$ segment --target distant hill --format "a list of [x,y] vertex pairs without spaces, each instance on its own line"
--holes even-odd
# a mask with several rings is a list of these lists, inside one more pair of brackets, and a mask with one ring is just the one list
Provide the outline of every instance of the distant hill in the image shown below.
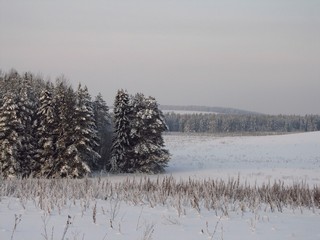
[[160,109],[163,111],[173,111],[171,112],[177,111],[179,112],[183,111],[185,113],[189,113],[187,112],[193,113],[197,112],[204,113],[226,114],[241,115],[262,115],[261,113],[231,108],[218,107],[200,106],[189,105],[189,106],[168,105],[160,105]]

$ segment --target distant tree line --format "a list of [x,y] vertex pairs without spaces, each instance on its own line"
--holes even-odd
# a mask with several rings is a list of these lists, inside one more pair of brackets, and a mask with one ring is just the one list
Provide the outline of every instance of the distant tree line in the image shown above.
[[178,132],[192,132],[209,133],[242,132],[293,132],[316,131],[320,131],[320,115],[308,115],[304,116],[292,115],[274,115],[252,114],[210,114],[202,113],[182,114],[171,112],[164,114],[169,131]]
[[36,76],[30,73],[18,74],[14,69],[8,73],[0,73],[0,175],[6,178],[16,176],[27,177],[31,176],[52,178],[69,177],[76,178],[85,176],[93,172],[102,170],[117,172],[143,172],[154,173],[163,171],[169,159],[169,154],[167,150],[163,149],[164,145],[161,133],[167,129],[162,114],[154,98],[146,97],[142,94],[138,94],[134,97],[129,95],[123,90],[119,90],[115,100],[114,115],[110,115],[108,106],[100,94],[92,100],[87,87],[79,85],[75,91],[62,76],[53,83],[45,80],[40,76]]
[[170,111],[184,111],[197,112],[216,113],[222,114],[241,115],[253,115],[260,114],[260,113],[249,111],[239,109],[220,107],[203,106],[191,105],[185,105],[187,106],[179,105],[162,105],[159,107],[163,110]]

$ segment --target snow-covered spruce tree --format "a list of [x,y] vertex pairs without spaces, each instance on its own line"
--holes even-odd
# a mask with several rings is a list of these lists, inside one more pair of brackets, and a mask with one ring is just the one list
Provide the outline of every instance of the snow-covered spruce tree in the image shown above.
[[132,148],[130,140],[130,127],[131,129],[129,117],[132,111],[132,109],[129,103],[129,97],[128,93],[124,90],[118,90],[117,94],[115,98],[114,107],[114,134],[112,142],[111,155],[111,161],[110,159],[111,167],[111,172],[127,172],[128,167],[130,160],[130,155]]
[[56,157],[54,161],[54,167],[49,177],[80,177],[85,172],[87,172],[84,167],[80,164],[76,164],[73,160],[76,154],[76,150],[73,145],[73,141],[74,117],[76,101],[76,97],[74,92],[72,88],[65,83],[64,81],[58,80],[57,84],[55,88],[54,98],[56,113],[58,121],[57,127],[54,132],[57,136],[56,149]]
[[17,97],[12,93],[6,93],[3,98],[3,104],[0,109],[0,174],[6,178],[20,176],[22,171],[21,160],[19,153],[21,148],[21,135],[23,131],[23,126],[20,119],[18,118],[18,114],[19,108],[16,102]]
[[4,74],[0,69],[0,106],[4,105],[3,104],[3,99],[6,91],[5,90],[5,83]]
[[168,150],[164,149],[164,141],[162,135],[163,131],[168,130],[162,113],[155,99],[152,97],[145,98],[143,94],[136,94],[132,102],[134,113],[132,116],[130,137],[133,146],[131,154],[132,164],[133,168],[129,171],[137,172],[152,173],[159,173],[163,172],[165,167],[166,167],[170,157]]
[[35,160],[36,150],[34,123],[36,112],[36,106],[37,104],[33,95],[34,94],[32,89],[31,80],[31,75],[26,74],[21,80],[21,87],[19,95],[17,99],[17,104],[19,108],[18,113],[18,117],[21,121],[23,129],[23,134],[21,134],[21,148],[19,149],[19,153],[21,168],[21,176],[28,176],[32,173],[33,169],[36,164]]
[[56,148],[57,134],[56,136],[57,128],[57,123],[58,123],[56,115],[53,94],[53,88],[52,84],[48,83],[46,88],[42,92],[39,99],[40,103],[37,111],[36,134],[38,141],[38,147],[36,157],[37,163],[34,167],[35,176],[41,176],[48,177],[53,175],[53,171],[55,162],[56,152]]
[[98,164],[99,165],[99,169],[103,169],[108,171],[111,169],[110,158],[110,152],[112,141],[112,134],[111,117],[109,113],[109,109],[101,94],[99,93],[96,97],[94,102],[93,103],[93,108],[94,114],[95,124],[97,128],[97,133],[98,137],[99,145],[96,149],[96,150],[100,155],[101,156],[100,160]]
[[13,93],[18,94],[19,91],[21,86],[21,78],[17,71],[15,69],[11,69],[9,72],[4,75],[3,82],[2,90],[4,94],[9,92]]
[[74,117],[73,124],[73,131],[72,138],[73,144],[69,147],[74,150],[73,162],[74,172],[76,172],[76,177],[80,177],[85,175],[91,171],[91,169],[97,169],[98,163],[100,156],[95,150],[98,145],[97,141],[98,141],[97,133],[91,99],[87,87],[82,88],[80,84],[76,93],[76,104]]

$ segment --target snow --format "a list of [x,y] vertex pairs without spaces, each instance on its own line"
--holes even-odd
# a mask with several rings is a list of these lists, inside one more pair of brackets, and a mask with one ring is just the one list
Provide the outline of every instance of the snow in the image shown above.
[[[63,235],[66,229],[65,239],[163,239],[167,240],[180,239],[269,239],[320,239],[320,209],[312,209],[287,207],[281,212],[272,212],[268,208],[261,207],[254,210],[242,211],[237,210],[231,211],[226,215],[220,212],[210,211],[203,209],[199,212],[192,208],[185,208],[183,214],[179,215],[176,209],[166,205],[161,205],[152,207],[142,204],[135,205],[124,201],[118,202],[111,199],[106,200],[96,199],[69,200],[61,208],[56,207],[50,212],[41,210],[37,204],[39,200],[28,200],[8,197],[0,197],[0,239],[10,239],[13,231],[13,239],[52,239],[63,239]],[[159,177],[170,175],[177,179],[186,179],[190,177],[197,179],[219,179],[238,178],[251,184],[258,184],[281,180],[286,184],[303,181],[311,186],[320,184],[320,132],[314,132],[274,136],[251,136],[221,137],[213,135],[192,135],[168,134],[164,136],[166,146],[172,155],[166,174]],[[124,180],[127,176],[112,176],[105,176],[115,182]],[[14,231],[15,215],[21,219]],[[69,215],[71,224],[66,225]]]
[[69,216],[71,217],[69,228],[66,235],[66,239],[105,239],[128,239],[142,239],[148,227],[153,228],[152,239],[164,239],[168,240],[185,239],[262,239],[308,239],[312,240],[320,238],[319,221],[319,213],[313,213],[309,211],[302,212],[289,210],[282,213],[277,213],[259,212],[253,213],[249,212],[242,215],[233,213],[229,216],[217,216],[213,212],[205,211],[200,214],[194,210],[188,210],[185,216],[178,217],[176,212],[166,207],[160,206],[152,208],[148,208],[141,206],[133,206],[123,203],[119,206],[119,210],[111,221],[112,210],[113,206],[108,202],[100,200],[97,201],[97,210],[96,223],[93,222],[93,208],[95,203],[93,201],[89,207],[85,212],[79,207],[80,203],[75,206],[71,203],[59,213],[58,211],[52,212],[49,216],[39,211],[32,202],[28,202],[25,209],[23,209],[18,199],[2,199],[1,205],[0,235],[1,239],[10,239],[14,223],[14,213],[21,216],[21,220],[14,235],[14,239],[46,239],[42,236],[47,230],[48,240],[53,232],[54,239],[61,239]]
[[195,178],[216,178],[227,179],[230,177],[238,178],[239,173],[242,180],[246,180],[250,182],[262,182],[280,180],[290,183],[297,181],[307,181],[307,183],[320,185],[320,132],[312,132],[308,133],[300,133],[284,135],[268,136],[247,136],[225,137],[218,137],[214,135],[188,135],[170,134],[165,136],[165,141],[172,155],[172,159],[169,168],[167,169],[170,174],[183,178],[191,176]]

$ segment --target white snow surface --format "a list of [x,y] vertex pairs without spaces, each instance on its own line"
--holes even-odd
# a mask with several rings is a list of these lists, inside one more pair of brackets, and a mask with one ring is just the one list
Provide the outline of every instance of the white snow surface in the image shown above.
[[165,136],[165,141],[172,155],[172,159],[168,168],[168,173],[173,174],[174,176],[183,178],[191,176],[197,178],[227,179],[231,177],[237,178],[238,177],[251,183],[265,183],[269,181],[281,180],[289,184],[299,181],[305,181],[309,184],[315,184],[320,185],[320,132],[312,132],[308,133],[298,133],[285,135],[253,136],[217,137],[214,135],[182,135],[174,134]]
[[[68,216],[71,216],[70,224],[64,239],[155,239],[175,240],[180,239],[221,239],[225,240],[234,239],[304,239],[311,240],[320,239],[320,209],[290,208],[285,208],[283,212],[273,212],[269,210],[259,209],[253,212],[231,211],[228,216],[204,209],[199,212],[191,208],[185,210],[185,214],[179,216],[176,209],[166,206],[157,206],[151,207],[143,204],[137,206],[123,202],[118,203],[97,199],[88,200],[85,212],[82,200],[70,201],[61,209],[56,208],[49,214],[39,209],[32,199],[24,202],[20,199],[9,197],[1,197],[0,202],[0,239],[11,239],[16,215],[22,217],[14,232],[12,239],[52,239],[62,239]],[[218,137],[214,135],[192,135],[168,134],[164,136],[166,145],[172,155],[166,174],[178,179],[196,178],[201,179],[219,179],[238,178],[251,184],[258,184],[282,180],[286,185],[302,181],[310,185],[320,185],[320,132],[313,132],[274,136]],[[115,181],[121,181],[128,176],[111,176],[105,176]],[[93,211],[95,203],[97,207],[96,223],[93,222]],[[44,237],[46,228],[48,238]]]

